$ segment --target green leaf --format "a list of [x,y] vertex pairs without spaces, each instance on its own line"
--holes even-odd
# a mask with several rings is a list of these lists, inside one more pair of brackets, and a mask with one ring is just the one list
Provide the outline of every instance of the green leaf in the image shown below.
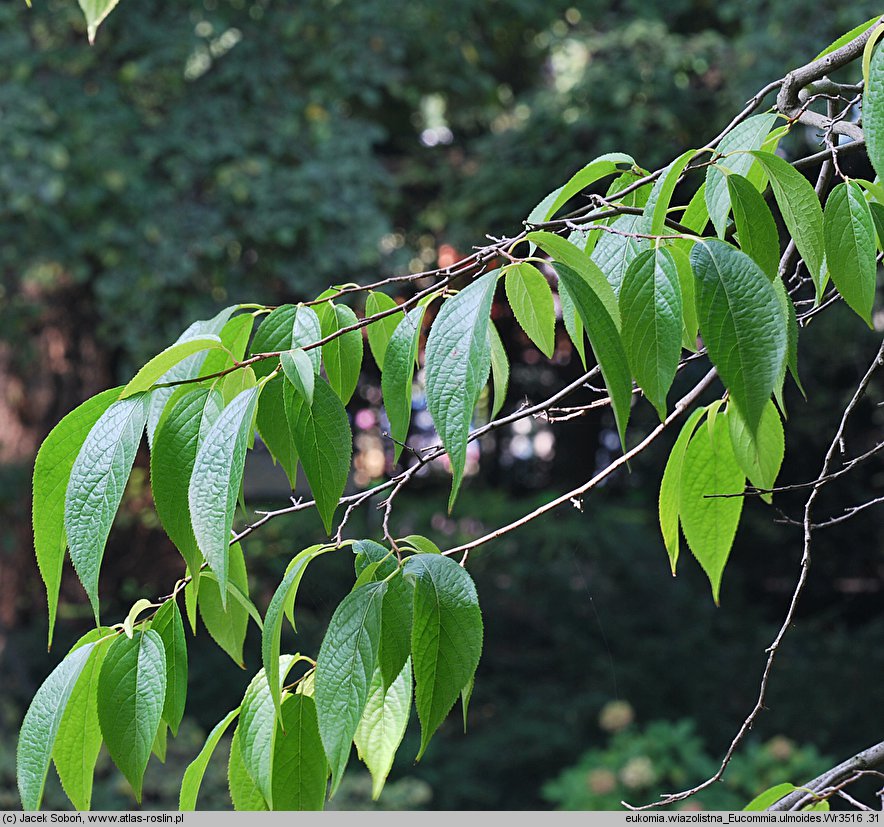
[[233,367],[233,360],[242,361],[244,356],[255,318],[250,312],[232,318],[225,324],[220,334],[220,339],[224,349],[211,351],[206,357],[201,369],[202,375],[209,375]]
[[98,577],[107,537],[124,492],[146,422],[150,394],[140,394],[114,403],[103,413],[89,432],[73,464],[65,498],[64,523],[72,561],[91,603],[97,622],[98,618]]
[[382,791],[397,751],[405,733],[411,710],[412,672],[410,660],[406,661],[400,673],[385,690],[385,683],[382,678],[380,668],[376,668],[371,681],[367,703],[354,737],[359,757],[370,771],[372,778],[372,798],[377,801]]
[[[404,313],[399,311],[372,322],[367,326],[366,331],[371,351],[379,369],[383,372],[385,364],[385,355],[391,336],[404,317]],[[380,292],[370,291],[366,300],[365,314],[367,318],[397,307],[396,301],[386,294]]]
[[[243,644],[248,627],[249,613],[238,600],[230,600],[223,606],[217,580],[210,578],[205,573],[199,577],[201,581],[198,601],[199,611],[208,632],[215,641],[239,666],[244,668],[243,659]],[[238,587],[244,594],[248,594],[248,580],[242,551],[238,543],[230,547],[229,558],[228,585]],[[193,593],[193,582],[186,586],[186,592]]]
[[866,151],[879,180],[884,180],[884,50],[879,46],[872,54],[872,59],[869,65],[869,78],[863,93],[863,132],[866,138]]
[[668,249],[676,266],[682,300],[682,347],[693,352],[697,352],[697,339],[699,326],[697,316],[695,291],[695,281],[688,253],[680,247],[670,245]]
[[604,177],[620,172],[617,164],[623,163],[631,165],[636,163],[631,156],[621,153],[608,153],[597,158],[588,164],[572,176],[565,185],[558,189],[555,196],[547,208],[544,217],[535,223],[542,223],[549,220],[568,201],[574,196],[594,183]]
[[622,337],[631,372],[649,400],[657,410],[662,422],[666,415],[666,397],[675,376],[681,352],[683,315],[680,285],[676,264],[668,250],[662,248],[655,251],[645,251],[632,261],[624,276],[619,298],[623,330]]
[[212,425],[219,417],[222,407],[221,394],[215,390],[202,388],[186,392],[175,400],[171,400],[155,434],[150,460],[151,484],[156,511],[164,529],[185,560],[189,574],[194,577],[203,560],[193,530],[189,508],[182,507],[187,500],[191,477],[198,449]]
[[444,302],[432,326],[426,345],[426,392],[428,409],[449,457],[453,480],[449,503],[449,512],[457,496],[464,472],[470,423],[476,403],[489,375],[491,360],[488,336],[489,317],[499,271],[492,271],[480,277],[459,293]]
[[225,375],[221,381],[221,393],[224,406],[228,406],[236,397],[245,391],[255,387],[257,384],[257,377],[251,367],[246,367]]
[[159,761],[165,764],[168,745],[168,732],[169,728],[165,721],[161,720],[159,727],[155,736],[152,748],[152,754],[156,755]]
[[420,336],[425,307],[418,307],[409,312],[398,324],[390,337],[385,349],[384,366],[381,382],[385,411],[390,424],[390,434],[394,441],[394,462],[398,461],[403,445],[407,441],[412,409],[412,394],[414,367],[419,348]]
[[65,793],[77,810],[90,810],[91,802],[94,769],[102,743],[97,704],[98,680],[102,664],[114,633],[104,626],[90,631],[76,644],[77,648],[94,642],[88,659],[65,705],[52,752],[52,757]]
[[342,495],[349,475],[352,450],[352,435],[347,414],[340,398],[324,380],[318,380],[315,385],[312,407],[301,395],[295,394],[293,386],[287,385],[285,389],[286,414],[293,441],[316,502],[316,507],[327,533],[330,533],[335,510]]
[[743,809],[743,811],[763,811],[790,793],[798,789],[795,785],[787,782],[775,785],[769,788],[757,796],[748,804]]
[[822,271],[824,251],[823,212],[814,188],[802,174],[779,156],[764,151],[754,151],[750,154],[756,158],[770,177],[770,182],[784,221],[815,284],[818,299],[821,295],[824,285]]
[[857,26],[841,36],[815,57],[814,61],[818,60],[858,37],[875,24],[880,18],[879,14],[867,21]]
[[[736,460],[742,470],[753,486],[762,489],[769,489],[773,487],[783,461],[785,448],[783,426],[775,405],[769,401],[764,409],[757,432],[754,436],[744,423],[737,410],[729,410],[727,414],[728,426]],[[770,494],[761,497],[770,503]]]
[[131,639],[123,635],[117,637],[110,646],[101,669],[98,685],[98,712],[102,735],[113,760],[132,785],[136,798],[140,803],[143,776],[161,719],[166,690],[166,667],[163,643],[157,631],[149,630],[137,634]]
[[226,715],[211,731],[199,753],[186,769],[182,779],[178,807],[179,811],[195,811],[198,794],[205,771],[217,745],[232,721],[238,716],[240,710],[238,706]]
[[421,745],[417,760],[423,755],[433,734],[447,715],[463,689],[474,675],[482,650],[483,626],[475,587],[469,574],[454,561],[445,556],[429,554],[409,556],[404,565],[404,575],[414,582],[414,602],[412,636],[412,658],[416,688],[416,706],[421,725]]
[[824,234],[826,263],[833,282],[846,302],[871,328],[872,324],[871,316],[875,295],[877,266],[876,259],[877,248],[875,227],[871,210],[859,185],[852,181],[835,186],[828,197],[824,215]]
[[426,537],[419,535],[408,535],[399,542],[411,547],[418,553],[427,553],[440,554],[441,551],[437,545]]
[[84,14],[87,25],[87,32],[89,43],[93,44],[95,39],[96,33],[99,26],[116,6],[120,0],[79,0],[80,7]]
[[165,375],[168,371],[188,357],[200,352],[223,348],[219,337],[215,335],[207,335],[202,337],[191,339],[173,344],[145,364],[125,387],[118,398],[123,399],[148,390]]
[[280,359],[282,368],[286,378],[300,395],[305,398],[307,406],[312,406],[315,381],[315,376],[312,363],[307,353],[299,348],[281,353]]
[[538,231],[527,234],[526,239],[532,241],[554,259],[563,263],[580,275],[584,281],[588,283],[600,300],[619,331],[620,327],[619,311],[616,294],[608,279],[593,259],[572,243],[552,233]]
[[491,357],[491,370],[493,389],[493,402],[490,415],[491,419],[495,418],[504,404],[508,388],[510,371],[509,361],[500,336],[493,322],[489,322],[488,329],[488,345]]
[[876,232],[878,249],[884,251],[884,205],[876,202],[870,202],[869,206],[872,214]]
[[388,687],[399,675],[411,652],[411,638],[413,607],[413,587],[402,576],[392,576],[398,566],[397,558],[385,547],[369,540],[362,540],[354,543],[356,572],[360,575],[357,581],[366,582],[370,579],[379,580],[387,579],[387,589],[383,597],[378,662],[384,687]]
[[721,579],[731,548],[742,510],[743,500],[741,496],[724,497],[711,495],[740,494],[744,490],[745,476],[736,459],[728,430],[727,418],[718,416],[710,427],[699,428],[693,436],[685,452],[681,480],[681,492],[679,508],[681,522],[688,545],[710,580],[714,600],[718,605]]
[[[277,732],[277,718],[267,676],[262,667],[246,688],[241,707],[240,719],[237,729],[240,749],[246,770],[258,787],[269,806],[273,807],[272,787],[274,746]],[[277,685],[281,685],[292,667],[301,659],[297,656],[283,655],[278,658]]]
[[727,226],[727,217],[731,206],[726,175],[722,174],[721,167],[742,176],[746,176],[753,164],[754,159],[744,151],[760,149],[776,120],[776,113],[767,113],[753,116],[740,123],[723,138],[716,150],[720,157],[713,166],[707,167],[705,199],[709,215],[719,237],[723,237]]
[[463,719],[464,733],[467,733],[468,711],[474,687],[474,676],[463,689],[461,693],[461,700]]
[[505,287],[507,298],[517,320],[530,339],[548,358],[552,357],[555,347],[555,312],[552,291],[545,277],[532,264],[522,263],[508,269],[505,278]]
[[659,521],[673,576],[675,576],[680,549],[679,536],[679,512],[685,451],[692,436],[705,412],[705,408],[696,408],[686,421],[672,449],[663,474],[659,495],[658,505]]
[[285,376],[277,376],[267,382],[262,390],[256,418],[257,429],[262,440],[268,449],[274,461],[279,463],[286,474],[291,488],[295,489],[297,477],[298,455],[286,415],[285,392],[287,382]]
[[344,598],[332,617],[318,655],[315,677],[315,693],[320,733],[332,774],[331,796],[336,791],[349,758],[351,744],[367,702],[370,684],[376,665],[380,635],[381,611],[386,583],[369,583],[353,591]]
[[826,799],[822,799],[806,806],[801,809],[804,811],[819,811],[826,812],[830,811],[830,802]]
[[275,810],[323,810],[327,785],[328,765],[319,732],[316,706],[313,698],[300,694],[286,698],[282,706],[282,721],[276,737],[273,761],[272,801]]
[[610,396],[621,444],[625,446],[625,432],[631,406],[632,385],[627,356],[615,323],[594,291],[574,270],[560,262],[553,262],[561,283],[565,284],[586,330]]
[[188,491],[188,499],[193,529],[199,549],[218,579],[222,606],[226,606],[228,571],[228,551],[236,504],[242,480],[247,445],[252,432],[253,417],[258,400],[259,389],[255,387],[244,390],[225,408],[209,429],[196,454]]
[[[235,305],[224,309],[211,319],[194,322],[179,337],[176,344],[192,339],[205,337],[207,335],[219,335],[228,321],[232,313],[237,309]],[[178,382],[199,377],[207,357],[207,351],[200,351],[184,359],[169,370],[161,378],[163,383]],[[174,387],[162,387],[151,391],[147,428],[148,441],[152,449],[155,433],[167,403],[178,389]]]
[[17,781],[23,809],[27,811],[37,811],[40,807],[47,773],[58,731],[69,699],[90,656],[95,644],[90,643],[71,651],[46,679],[37,691],[26,713],[20,730],[17,751]]
[[[358,383],[363,357],[363,342],[361,330],[353,330],[337,337],[323,346],[323,361],[329,384],[345,405],[349,402]],[[322,305],[319,314],[324,338],[339,330],[358,323],[358,317],[347,305]]]
[[157,612],[150,627],[159,634],[163,642],[166,658],[166,693],[163,706],[162,717],[176,736],[182,719],[186,702],[188,673],[187,650],[183,620],[175,599],[166,601]]
[[735,172],[727,176],[727,188],[732,205],[737,235],[741,249],[754,260],[771,281],[776,278],[779,264],[779,236],[774,219],[761,193],[747,180]]
[[710,357],[751,431],[756,431],[763,410],[776,384],[787,350],[787,320],[772,283],[752,259],[724,242],[711,240],[696,244],[691,256],[691,262],[697,278],[697,305],[701,332]]
[[[311,307],[287,304],[277,308],[267,316],[257,330],[250,349],[251,354],[287,351],[295,347],[304,347],[320,340],[323,336],[319,319]],[[260,379],[273,371],[273,361],[268,359],[254,365],[256,376]],[[315,373],[319,372],[322,348],[316,347],[306,351],[313,363]]]
[[308,548],[296,555],[288,566],[281,582],[274,594],[266,611],[262,636],[262,660],[276,714],[279,715],[281,700],[279,682],[280,645],[282,622],[287,605],[293,605],[296,592],[308,565],[314,558],[334,548],[320,545]]
[[565,284],[559,279],[558,286],[558,293],[562,310],[562,314],[564,325],[571,341],[582,362],[584,370],[587,366],[585,349],[583,324],[576,310],[573,300],[568,293]]
[[228,783],[231,798],[235,811],[267,811],[269,807],[259,788],[249,774],[244,761],[239,730],[236,729],[231,742],[228,766]]
[[655,183],[644,209],[642,227],[642,232],[653,235],[662,235],[665,231],[665,222],[673,193],[680,177],[687,165],[698,152],[692,149],[683,153],[665,168]]
[[51,648],[67,539],[64,522],[65,494],[75,460],[86,438],[98,420],[118,397],[120,388],[112,388],[89,399],[65,416],[53,429],[41,445],[36,458],[33,475],[33,496],[32,513],[36,559],[47,593],[49,621],[48,643]]

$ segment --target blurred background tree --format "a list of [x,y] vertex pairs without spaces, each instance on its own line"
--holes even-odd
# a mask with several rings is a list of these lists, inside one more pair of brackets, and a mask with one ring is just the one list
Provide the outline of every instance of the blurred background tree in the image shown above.
[[[870,1],[808,13],[803,2],[568,2],[557,0],[453,0],[449,2],[210,0],[185,4],[144,0],[107,19],[93,48],[86,47],[81,12],[71,0],[0,7],[0,514],[6,529],[0,537],[0,806],[15,807],[13,743],[23,710],[52,661],[43,654],[45,612],[30,541],[28,486],[35,448],[56,421],[85,397],[126,377],[191,321],[238,301],[282,302],[310,298],[329,284],[423,269],[454,258],[490,234],[511,232],[546,191],[602,151],[625,150],[649,170],[709,138],[757,88],[810,58],[837,36],[880,10]],[[590,788],[602,754],[671,761],[645,749],[640,726],[609,737],[598,724],[599,713],[612,699],[630,703],[641,722],[669,721],[672,742],[688,744],[690,725],[716,757],[752,703],[763,651],[791,589],[797,559],[791,529],[771,524],[770,510],[753,503],[738,537],[720,609],[712,607],[701,578],[688,571],[671,582],[652,510],[664,458],[659,451],[609,485],[588,511],[558,515],[475,554],[471,561],[485,611],[487,636],[466,739],[451,720],[420,766],[404,761],[393,772],[406,786],[385,792],[384,806],[507,808],[592,805],[566,792],[580,776]],[[881,604],[884,558],[872,511],[821,536],[802,622],[778,665],[756,750],[780,733],[837,756],[864,742],[870,713],[884,704]],[[401,500],[413,530],[465,539],[523,509],[547,487],[561,489],[603,458],[610,429],[603,415],[558,426],[553,438],[515,431],[485,446],[469,504],[449,519],[441,492]],[[791,397],[784,479],[805,480],[815,473],[835,407],[852,388],[874,338],[835,308],[803,339],[801,355],[810,402]],[[142,456],[107,552],[104,592],[116,594],[120,609],[139,596],[167,590],[181,566],[153,517]],[[190,730],[170,751],[168,774],[157,764],[149,769],[144,806],[171,807],[181,767],[197,750],[198,736],[229,708],[235,679],[217,681],[224,654],[193,647]],[[306,518],[279,524],[246,546],[261,609],[281,572],[281,555],[311,543],[319,527]],[[504,318],[498,319],[513,363],[512,400],[531,395],[578,371],[564,340],[548,366]],[[316,643],[348,575],[346,560],[326,563],[313,582],[301,625],[304,651]],[[64,581],[59,648],[90,623],[74,577]],[[859,502],[884,472],[871,462],[829,505]],[[96,790],[95,806],[131,806],[109,770]],[[880,385],[869,395],[864,423],[881,429]],[[367,374],[357,404],[371,410],[378,396]],[[224,806],[223,778],[202,803]],[[340,805],[364,806],[359,781]],[[588,750],[571,775],[543,787]],[[373,513],[352,531],[376,532]],[[251,637],[249,670],[257,666],[257,637]],[[802,749],[809,775],[819,753]],[[155,580],[141,579],[149,555]],[[60,791],[46,806],[65,806]]]

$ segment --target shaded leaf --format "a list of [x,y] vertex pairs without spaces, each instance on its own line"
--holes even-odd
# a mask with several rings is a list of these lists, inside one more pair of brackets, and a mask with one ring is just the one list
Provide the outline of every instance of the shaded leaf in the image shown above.
[[418,307],[403,317],[393,332],[385,349],[384,364],[381,382],[385,410],[390,426],[390,434],[394,441],[394,462],[398,461],[404,443],[407,441],[412,409],[412,392],[414,368],[419,346],[420,336],[425,307]]
[[[393,333],[404,317],[404,313],[399,311],[372,322],[365,328],[372,354],[379,369],[383,372],[385,365],[385,356],[388,344]],[[370,291],[366,299],[365,314],[366,318],[376,315],[381,312],[392,309],[398,306],[395,300],[386,294],[375,291]]]
[[[323,346],[323,362],[329,384],[345,405],[349,402],[358,383],[363,357],[363,342],[361,330],[354,330],[338,336]],[[322,337],[324,338],[337,331],[358,323],[357,315],[347,306],[326,304],[321,306],[318,314],[321,322]]]
[[779,234],[773,217],[762,195],[749,181],[737,174],[729,174],[727,178],[727,188],[732,205],[737,235],[741,249],[754,260],[771,281],[776,278],[779,264]]
[[508,388],[510,371],[509,361],[500,336],[494,324],[490,322],[488,326],[489,347],[491,358],[491,369],[493,392],[493,401],[490,414],[491,420],[495,418],[504,404]]
[[[198,603],[200,615],[210,635],[215,641],[239,666],[244,668],[243,657],[243,645],[247,630],[249,617],[248,611],[237,600],[226,600],[226,608],[222,603],[219,587],[216,579],[212,579],[202,574]],[[238,543],[230,548],[229,557],[228,584],[237,587],[248,595],[248,580],[243,555]],[[193,593],[193,586],[190,582],[186,588],[186,592]]]
[[282,705],[282,720],[277,733],[274,749],[273,766],[272,799],[274,810],[322,810],[324,806],[328,774],[328,765],[319,732],[315,702],[312,698],[301,694],[286,697]]
[[212,729],[198,755],[188,766],[183,775],[179,797],[178,810],[183,811],[191,811],[195,809],[198,795],[202,780],[209,761],[218,743],[232,721],[238,716],[240,709],[238,707],[229,713]]
[[166,691],[162,713],[162,717],[172,730],[173,735],[177,735],[179,725],[183,717],[187,694],[188,670],[186,641],[182,616],[175,600],[171,599],[164,602],[151,622],[151,628],[159,634],[164,646],[166,666]]

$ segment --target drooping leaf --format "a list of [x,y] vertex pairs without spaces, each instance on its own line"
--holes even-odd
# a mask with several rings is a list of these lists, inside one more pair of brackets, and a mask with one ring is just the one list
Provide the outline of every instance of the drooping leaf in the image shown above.
[[691,414],[684,424],[667,461],[661,483],[658,502],[659,521],[673,576],[675,575],[680,550],[679,535],[679,514],[684,456],[689,442],[701,418],[705,412],[705,408],[697,408]]
[[561,306],[564,326],[573,345],[582,362],[584,370],[587,366],[585,351],[585,337],[583,325],[565,284],[559,279],[558,286],[558,294]]
[[36,692],[24,717],[20,731],[17,749],[17,782],[23,810],[35,811],[40,808],[46,777],[60,725],[69,699],[95,645],[94,642],[73,649],[50,674]]
[[377,800],[381,793],[395,756],[404,736],[411,710],[412,680],[411,660],[407,660],[402,670],[386,689],[379,667],[375,669],[369,689],[368,701],[354,737],[359,757],[366,765],[372,776],[372,799]]
[[275,741],[273,761],[272,802],[275,810],[323,810],[328,776],[328,765],[319,732],[316,708],[313,698],[299,693],[285,698],[282,707],[282,718]]
[[631,372],[649,400],[657,410],[662,421],[666,415],[666,396],[675,376],[681,352],[683,310],[677,265],[667,249],[661,248],[655,251],[645,251],[632,261],[625,273],[619,297],[621,316],[623,327],[622,337]]
[[164,601],[151,623],[151,628],[159,634],[164,646],[166,666],[166,693],[163,706],[162,717],[172,730],[173,735],[177,735],[179,725],[183,717],[187,694],[188,669],[186,641],[182,616],[175,600]]
[[231,743],[228,764],[228,785],[232,803],[235,811],[265,811],[269,809],[268,804],[254,780],[250,775],[246,767],[241,746],[241,740],[239,728],[234,733]]
[[834,186],[828,198],[824,214],[824,237],[827,268],[835,285],[847,304],[872,328],[871,314],[875,296],[877,266],[876,259],[877,248],[875,227],[871,210],[859,185],[851,181]]
[[222,348],[221,339],[216,335],[206,335],[201,337],[190,339],[173,344],[147,362],[136,374],[124,388],[118,398],[123,399],[148,390],[170,370],[185,359],[197,353]]
[[228,551],[235,508],[242,480],[246,452],[259,392],[258,387],[245,389],[225,408],[209,429],[196,454],[188,491],[188,499],[193,529],[199,549],[218,579],[222,607],[227,605]]
[[884,181],[884,50],[879,46],[873,52],[869,66],[868,81],[864,88],[862,105],[863,127],[868,156],[879,179]]
[[[219,335],[237,307],[233,305],[224,309],[211,319],[194,322],[179,337],[176,344],[208,335]],[[179,382],[183,380],[193,379],[202,375],[202,368],[207,358],[207,351],[200,351],[184,359],[169,370],[160,378],[163,383]],[[147,428],[148,441],[152,449],[155,432],[164,411],[166,405],[176,391],[176,387],[160,387],[151,392]]]
[[277,715],[279,714],[281,699],[279,681],[280,647],[281,629],[286,606],[294,603],[294,597],[308,564],[316,557],[331,550],[331,546],[317,545],[304,550],[295,556],[287,568],[284,576],[272,598],[266,611],[262,636],[262,660],[271,696]]
[[[277,719],[266,673],[262,667],[249,684],[243,698],[237,733],[245,768],[269,805],[273,807],[272,787],[274,746],[277,732]],[[277,682],[280,686],[299,657],[290,655],[283,655],[278,658]]]
[[336,791],[348,761],[353,739],[367,702],[370,684],[376,665],[380,634],[381,611],[386,583],[367,583],[348,594],[339,605],[331,619],[318,656],[315,677],[315,695],[320,733],[332,774],[331,796]]
[[[200,615],[210,635],[215,641],[240,667],[244,668],[243,657],[243,645],[248,625],[249,613],[240,602],[230,599],[223,606],[217,580],[207,577],[205,573],[200,578],[201,582],[198,603]],[[228,587],[235,586],[248,595],[248,581],[243,554],[238,543],[230,547],[229,556]],[[189,583],[185,591],[193,594],[193,584]]]
[[823,211],[814,188],[802,174],[783,159],[773,153],[754,151],[750,154],[755,157],[769,176],[772,189],[784,221],[813,280],[820,298],[824,286],[822,270],[824,252]]
[[417,758],[423,755],[431,738],[475,672],[482,651],[483,625],[475,587],[469,574],[453,560],[441,555],[428,554],[409,557],[404,564],[404,575],[414,583],[412,642],[412,661],[416,686],[416,706],[421,725],[421,746]]
[[313,403],[309,406],[303,397],[295,393],[294,387],[288,383],[284,389],[287,420],[294,444],[316,502],[316,507],[327,532],[330,533],[335,510],[346,485],[349,474],[352,451],[352,435],[346,411],[340,398],[324,380],[319,379],[315,382]]
[[774,219],[761,193],[748,181],[740,175],[734,173],[727,176],[727,187],[732,206],[737,234],[741,250],[754,260],[771,281],[776,278],[779,262],[779,236]]
[[[367,326],[366,331],[372,354],[379,369],[383,372],[385,365],[385,356],[388,344],[393,333],[404,317],[404,313],[399,311],[377,320]],[[371,290],[366,299],[365,314],[367,318],[392,309],[398,306],[395,300],[386,294]]]
[[787,352],[787,320],[771,281],[751,258],[727,244],[716,239],[695,244],[690,259],[697,279],[697,306],[701,332],[710,357],[751,431],[756,431],[763,410],[773,391]]
[[714,601],[718,604],[722,574],[731,549],[743,506],[743,496],[724,497],[719,495],[740,495],[744,488],[745,476],[736,459],[725,417],[718,416],[710,427],[697,428],[685,452],[682,472],[679,511],[682,527],[690,549],[710,580]]
[[308,406],[312,406],[315,383],[315,376],[312,363],[307,353],[299,348],[282,353],[280,358],[282,369],[287,380],[293,385],[295,389],[305,400]]
[[726,229],[727,218],[731,205],[726,176],[720,171],[722,167],[732,172],[745,177],[749,172],[754,160],[745,150],[759,150],[776,120],[776,113],[766,113],[753,116],[740,123],[723,138],[716,150],[720,157],[715,164],[707,169],[705,199],[709,216],[719,237],[723,237]]
[[[353,330],[338,336],[323,346],[323,361],[329,384],[345,405],[349,402],[357,385],[361,369],[363,356],[362,330]],[[318,314],[321,322],[323,339],[337,331],[358,323],[358,317],[347,305],[321,305]]]
[[685,168],[698,152],[692,149],[683,153],[664,169],[654,185],[644,209],[643,216],[642,232],[653,235],[664,235],[666,217],[675,188]]
[[573,301],[588,335],[610,397],[620,439],[621,445],[625,445],[625,432],[630,410],[632,385],[627,356],[615,323],[607,313],[604,306],[590,286],[572,268],[555,261],[554,266],[559,276],[560,283],[564,283]]
[[387,548],[369,540],[362,540],[354,543],[353,549],[356,554],[355,564],[359,579],[368,582],[370,576],[373,580],[387,580],[387,588],[383,598],[378,661],[384,688],[388,687],[399,675],[411,652],[411,637],[413,606],[413,587],[403,576],[393,576],[398,564],[396,558]]
[[[737,410],[728,410],[727,420],[735,457],[740,467],[753,486],[762,489],[768,489],[773,487],[783,461],[785,448],[783,426],[774,403],[769,401],[763,411],[757,432],[753,435],[743,421]],[[770,503],[770,495],[763,495],[763,499]]]
[[193,576],[198,570],[203,558],[198,548],[191,521],[190,510],[182,506],[187,500],[190,481],[199,445],[221,413],[222,399],[218,390],[200,389],[189,391],[169,402],[168,409],[157,428],[151,453],[151,485],[156,510],[164,529],[185,560],[189,574]]
[[97,30],[99,26],[116,6],[120,0],[78,0],[80,7],[84,14],[87,25],[87,34],[90,45],[94,43]]
[[64,523],[65,496],[73,465],[87,436],[102,415],[118,397],[120,388],[112,388],[87,400],[61,420],[44,440],[36,457],[33,476],[33,497],[32,512],[35,552],[39,570],[47,591],[49,622],[48,642],[51,647],[67,538]]
[[97,698],[99,673],[114,632],[104,626],[90,631],[77,642],[76,648],[94,643],[86,663],[65,705],[52,752],[52,757],[65,793],[77,810],[89,810],[91,806],[93,775],[102,740],[98,716]]
[[493,393],[493,401],[490,415],[492,419],[496,418],[505,401],[509,382],[510,368],[508,358],[499,334],[494,324],[490,322],[488,326],[489,347],[491,358],[491,369]]
[[381,382],[385,411],[390,424],[390,434],[394,441],[394,462],[398,461],[403,445],[407,440],[412,408],[412,392],[414,368],[419,346],[420,336],[425,307],[417,307],[402,318],[390,337],[385,349],[384,366]]
[[669,251],[676,266],[682,300],[682,347],[693,352],[697,352],[697,340],[699,325],[697,317],[695,281],[689,255],[682,247],[670,246]]
[[73,464],[65,497],[64,522],[71,558],[98,621],[98,577],[107,538],[128,480],[148,414],[149,394],[139,394],[114,403],[103,413],[89,432]]
[[183,812],[195,810],[199,790],[205,771],[218,743],[232,721],[238,716],[240,709],[238,707],[229,713],[212,729],[198,755],[188,766],[183,775],[180,792],[178,809]]
[[552,357],[555,347],[555,308],[551,289],[545,277],[530,263],[520,263],[507,270],[505,278],[505,287],[507,298],[517,320],[526,334],[548,359]]
[[110,646],[104,660],[98,682],[98,713],[102,735],[113,760],[132,785],[136,798],[140,802],[143,776],[161,719],[166,690],[166,667],[163,643],[157,631],[148,630],[138,633],[131,639],[123,635],[117,637]]
[[474,676],[463,689],[461,693],[461,701],[463,720],[464,733],[467,733],[468,713],[469,707],[474,687]]
[[449,511],[457,496],[464,472],[470,423],[476,403],[487,380],[491,364],[491,357],[487,333],[491,306],[499,271],[493,271],[482,276],[443,304],[433,324],[426,344],[426,386],[427,404],[437,430],[449,457],[453,480],[449,503]]
[[298,454],[286,415],[285,398],[285,388],[288,380],[283,376],[277,376],[267,382],[262,391],[257,413],[256,423],[259,434],[275,462],[279,463],[288,479],[293,491],[296,485],[298,461]]
[[[619,295],[624,275],[629,265],[639,253],[650,248],[650,243],[647,239],[637,238],[622,233],[642,233],[643,217],[634,215],[625,215],[617,217],[610,226],[615,232],[603,232],[592,254],[592,259],[611,286],[615,295]],[[614,317],[619,330],[621,322]]]
[[592,258],[572,243],[552,233],[538,231],[527,234],[526,238],[534,243],[555,260],[563,263],[579,274],[594,291],[619,330],[620,326],[619,310],[616,294],[607,277]]
[[[304,347],[320,340],[322,336],[320,321],[315,312],[310,306],[286,304],[277,308],[266,317],[257,330],[250,349],[251,354],[278,352],[290,350],[294,347]],[[268,359],[254,364],[255,375],[260,379],[273,371],[273,361]],[[313,362],[315,374],[319,372],[322,348],[316,347],[306,351]]]

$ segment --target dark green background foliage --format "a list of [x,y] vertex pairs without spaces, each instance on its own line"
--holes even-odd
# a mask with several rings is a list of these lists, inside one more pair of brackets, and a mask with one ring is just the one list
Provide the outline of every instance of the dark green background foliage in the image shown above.
[[[867,1],[808,16],[805,2],[680,2],[571,4],[548,0],[412,2],[306,0],[295,4],[214,0],[188,4],[143,0],[110,17],[89,49],[75,2],[50,0],[0,7],[0,372],[36,390],[27,398],[5,393],[4,409],[23,429],[0,434],[0,515],[8,528],[0,542],[0,674],[0,807],[15,807],[14,736],[33,690],[89,621],[89,609],[75,580],[66,581],[53,654],[44,655],[45,611],[24,515],[31,452],[56,420],[86,396],[119,380],[176,337],[186,323],[236,301],[279,302],[312,297],[327,285],[435,265],[438,244],[465,251],[491,234],[512,232],[538,199],[602,151],[628,151],[649,170],[709,138],[754,91],[879,10]],[[749,503],[716,610],[701,572],[688,564],[673,582],[655,520],[655,497],[666,453],[661,445],[586,502],[586,512],[565,511],[472,554],[470,565],[482,601],[486,638],[465,738],[452,715],[418,766],[419,729],[410,729],[381,802],[385,807],[502,808],[592,805],[567,793],[599,766],[618,774],[640,748],[623,744],[654,721],[690,720],[703,744],[688,755],[700,781],[753,704],[764,651],[784,611],[796,572],[798,531],[771,522],[771,509]],[[777,668],[754,750],[780,733],[835,757],[865,745],[873,711],[883,708],[880,604],[881,547],[870,513],[819,536],[807,602]],[[450,519],[445,514],[446,489],[433,484],[396,504],[400,529],[458,542],[505,522],[587,476],[613,423],[590,417],[558,427],[555,459],[506,465],[505,446],[486,451],[481,475]],[[812,325],[800,351],[808,403],[790,388],[784,480],[810,480],[875,338],[840,306]],[[138,596],[166,593],[181,568],[150,507],[144,456],[140,457],[106,554],[102,594],[115,596],[105,615],[116,620]],[[145,807],[174,807],[180,775],[207,731],[235,702],[260,662],[259,637],[251,631],[243,674],[207,640],[192,646],[188,716],[164,770],[153,758],[145,782]],[[332,611],[352,582],[352,558],[345,550],[315,562],[301,589],[298,649],[315,653]],[[255,603],[264,610],[291,554],[317,540],[318,519],[273,522],[246,546]],[[511,400],[575,376],[575,361],[539,366],[505,314],[496,318],[514,363]],[[872,465],[826,499],[827,514],[865,499],[884,471]],[[132,806],[120,776],[102,756],[96,784],[95,807]],[[612,738],[597,725],[601,709],[616,698],[634,707],[637,723]],[[221,769],[204,783],[201,806],[227,806]],[[342,786],[338,806],[364,806],[368,796],[359,777]],[[881,430],[880,384],[855,420]],[[380,518],[373,511],[355,516],[351,536],[375,536]],[[744,788],[776,781],[758,762]],[[794,771],[812,775],[818,754],[806,749]],[[56,784],[44,806],[67,806]],[[652,411],[641,409],[635,426],[652,423]],[[557,788],[543,786],[574,763]],[[784,499],[780,506],[793,515],[801,501]],[[852,433],[858,454],[870,433]]]

